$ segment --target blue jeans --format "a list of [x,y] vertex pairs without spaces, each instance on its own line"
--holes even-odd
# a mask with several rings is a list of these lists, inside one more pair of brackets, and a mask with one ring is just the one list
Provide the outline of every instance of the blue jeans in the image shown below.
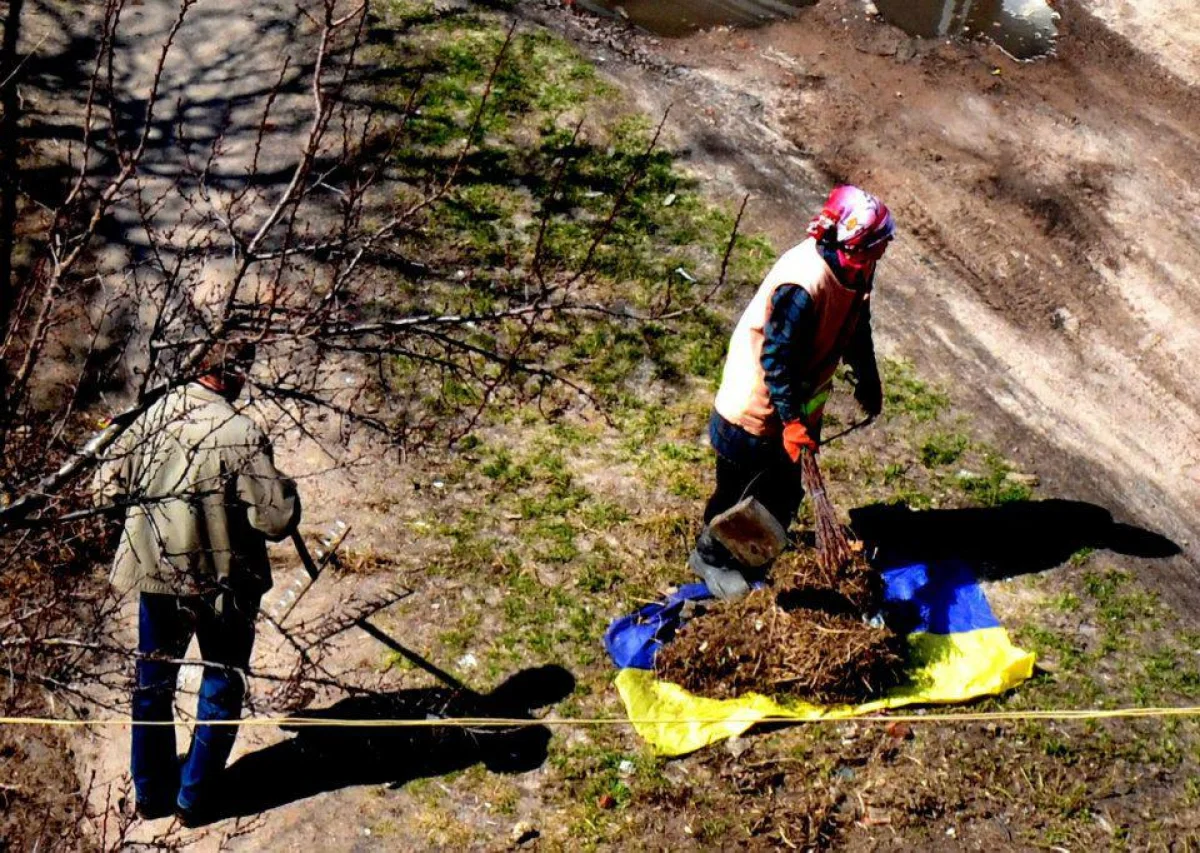
[[[197,725],[187,757],[180,768],[176,755],[175,729],[171,726],[137,726],[136,722],[173,721],[173,707],[179,664],[168,661],[182,659],[194,633],[198,638],[202,660],[219,666],[205,666],[199,693],[197,716],[199,721],[239,719],[245,692],[245,681],[240,671],[248,665],[254,638],[254,622],[262,592],[223,593],[200,596],[179,596],[143,593],[140,598],[138,651],[144,656],[136,662],[136,684],[132,698],[131,769],[138,803],[150,807],[169,807],[172,802],[182,809],[198,809],[210,795],[214,781],[223,770],[236,736],[236,727]],[[224,596],[224,606],[217,612],[218,596]]]

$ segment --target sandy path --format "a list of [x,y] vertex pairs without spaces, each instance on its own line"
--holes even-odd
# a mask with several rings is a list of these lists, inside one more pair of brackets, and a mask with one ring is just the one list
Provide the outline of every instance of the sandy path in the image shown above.
[[[102,228],[103,247],[98,262],[109,283],[108,292],[126,294],[115,322],[134,331],[134,344],[127,352],[123,367],[132,378],[149,362],[148,335],[163,315],[184,334],[201,334],[198,317],[214,318],[213,306],[222,305],[234,255],[225,225],[228,221],[248,236],[256,230],[255,220],[271,209],[292,174],[312,112],[307,82],[313,55],[300,41],[306,25],[290,0],[243,4],[222,0],[199,0],[188,11],[163,68],[146,150],[125,202],[116,206]],[[118,125],[127,150],[133,149],[145,123],[154,78],[163,47],[179,15],[180,3],[169,0],[145,0],[123,9],[115,61],[116,83],[121,103]],[[167,290],[163,280],[176,280],[183,286]],[[255,284],[252,276],[244,293],[248,299]],[[265,110],[274,90],[274,102],[268,119]]]

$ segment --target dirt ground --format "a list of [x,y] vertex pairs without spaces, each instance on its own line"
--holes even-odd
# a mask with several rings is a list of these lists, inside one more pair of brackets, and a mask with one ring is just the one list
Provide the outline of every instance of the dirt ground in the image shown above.
[[1157,2],[1130,2],[1126,0],[1085,0],[1082,6],[1115,32],[1137,45],[1149,59],[1190,85],[1200,84],[1200,10],[1185,0],[1161,0]]
[[[903,233],[881,274],[876,323],[881,346],[952,390],[953,403],[1007,456],[1042,478],[1043,494],[1092,501],[1173,539],[1186,553],[1173,561],[1121,557],[1119,565],[1162,593],[1175,614],[1152,617],[1177,633],[1200,612],[1194,567],[1200,548],[1200,392],[1190,380],[1200,347],[1196,216],[1200,154],[1193,15],[1188,4],[1066,2],[1058,57],[1019,65],[985,44],[920,43],[864,15],[857,2],[824,0],[793,23],[749,31],[720,30],[669,43],[584,19],[540,0],[520,12],[570,37],[640,108],[655,116],[671,104],[670,144],[716,199],[751,193],[750,226],[783,247],[797,239],[832,178],[861,181],[893,205]],[[667,765],[646,757],[630,733],[559,732],[548,761],[519,776],[488,774],[504,744],[388,741],[350,750],[345,762],[312,768],[291,733],[270,729],[245,732],[234,755],[242,789],[269,792],[291,778],[285,794],[263,793],[260,811],[190,834],[162,822],[132,826],[128,843],[206,849],[511,848],[526,823],[550,850],[590,847],[797,847],[792,839],[862,849],[1096,849],[1101,844],[1195,837],[1195,730],[1088,731],[1105,748],[1078,745],[1079,733],[1050,726],[1009,731],[981,726],[894,736],[850,724],[823,732],[779,732]],[[313,444],[290,441],[280,444],[280,466],[303,477],[310,535],[342,517],[354,526],[353,549],[388,568],[332,581],[308,597],[299,616],[341,606],[353,595],[402,581],[420,589],[420,598],[382,617],[385,627],[487,689],[520,665],[551,662],[560,647],[525,646],[534,629],[516,604],[528,587],[498,588],[498,555],[478,559],[478,574],[426,573],[475,543],[455,521],[487,500],[506,536],[523,522],[513,494],[488,494],[478,461],[410,460],[352,452],[358,464],[340,468]],[[583,555],[608,555],[623,570],[658,560],[676,565],[699,499],[683,490],[665,498],[591,434],[593,456],[577,478],[605,498],[639,508],[620,534],[585,527]],[[1087,554],[1066,569],[1096,600],[1070,586],[998,584],[992,592],[1002,617],[1019,625],[1033,614],[1080,645],[1045,641],[1049,667],[1103,646],[1126,618],[1148,614],[1080,576]],[[270,31],[272,52],[295,44],[288,5],[213,1],[188,41],[202,100],[212,95],[223,47]],[[117,810],[128,735],[113,730],[78,736],[70,745],[79,777],[108,783],[91,788],[93,824]],[[330,652],[337,673],[434,703],[428,684],[361,635],[347,635]],[[581,674],[570,713],[617,713],[602,660],[569,660]],[[630,602],[579,593],[570,614],[584,649],[597,647],[602,624]],[[903,419],[842,461],[855,473],[909,439]],[[706,403],[700,393],[665,435],[690,460]],[[1090,543],[1038,530],[1052,553],[1033,568],[1060,566]],[[567,581],[569,568],[539,563],[527,572],[537,601]],[[267,672],[288,666],[290,654],[264,631],[253,666]],[[149,39],[161,30],[171,3],[145,0],[139,33]],[[1092,675],[1109,687],[1126,674],[1102,658]],[[1067,677],[1037,698],[1062,701],[1080,686]],[[276,564],[281,585],[295,576],[296,561],[280,550]],[[640,537],[656,524],[673,545],[656,549]],[[1159,701],[1193,695],[1197,685],[1172,683]],[[499,612],[520,627],[519,654],[507,654],[511,631]],[[1044,607],[1078,593],[1076,605],[1043,617]],[[1122,704],[1134,698],[1114,687],[1105,697]],[[187,68],[171,79],[187,92]],[[925,781],[907,786],[915,766]],[[286,150],[286,128],[272,142]],[[867,489],[856,500],[886,498]]]
[[690,166],[707,177],[713,190],[734,197],[751,192],[753,222],[783,246],[798,240],[821,190],[831,179],[857,181],[876,190],[896,211],[902,235],[880,276],[876,314],[884,348],[909,358],[957,391],[959,404],[975,409],[1007,451],[1027,460],[1068,495],[1097,498],[1120,515],[1145,521],[1178,542],[1186,555],[1150,580],[1199,613],[1194,569],[1200,546],[1195,506],[1200,495],[1200,418],[1191,368],[1199,349],[1194,271],[1200,263],[1196,216],[1200,101],[1192,63],[1197,13],[1160,4],[1064,4],[1057,57],[1019,64],[987,44],[920,41],[865,15],[859,3],[834,1],[800,11],[797,21],[746,31],[719,29],[682,40],[642,38],[547,13],[547,19],[592,48],[608,70],[653,114],[672,106],[671,123]]

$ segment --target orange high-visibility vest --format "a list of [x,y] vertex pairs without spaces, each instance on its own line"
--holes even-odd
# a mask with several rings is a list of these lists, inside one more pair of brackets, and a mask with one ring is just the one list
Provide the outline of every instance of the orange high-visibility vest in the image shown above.
[[807,400],[803,401],[804,420],[809,427],[815,427],[820,421],[834,373],[851,338],[870,293],[842,286],[819,252],[815,240],[810,238],[787,252],[774,265],[740,319],[731,338],[721,384],[713,406],[720,415],[754,435],[775,435],[781,431],[781,424],[771,401],[761,358],[764,342],[764,329],[770,316],[773,295],[780,285],[793,284],[804,288],[812,298],[817,314],[816,330],[807,362],[796,373],[796,380],[811,389]]

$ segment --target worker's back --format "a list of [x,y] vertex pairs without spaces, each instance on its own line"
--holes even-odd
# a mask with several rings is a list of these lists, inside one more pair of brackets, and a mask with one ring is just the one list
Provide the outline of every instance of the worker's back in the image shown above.
[[256,582],[264,589],[271,585],[265,540],[283,538],[292,528],[298,506],[294,484],[275,470],[268,441],[253,420],[238,412],[220,395],[194,382],[168,393],[143,414],[115,444],[97,477],[97,491],[103,499],[129,504],[111,579],[119,591],[177,594],[200,593],[229,578]]

